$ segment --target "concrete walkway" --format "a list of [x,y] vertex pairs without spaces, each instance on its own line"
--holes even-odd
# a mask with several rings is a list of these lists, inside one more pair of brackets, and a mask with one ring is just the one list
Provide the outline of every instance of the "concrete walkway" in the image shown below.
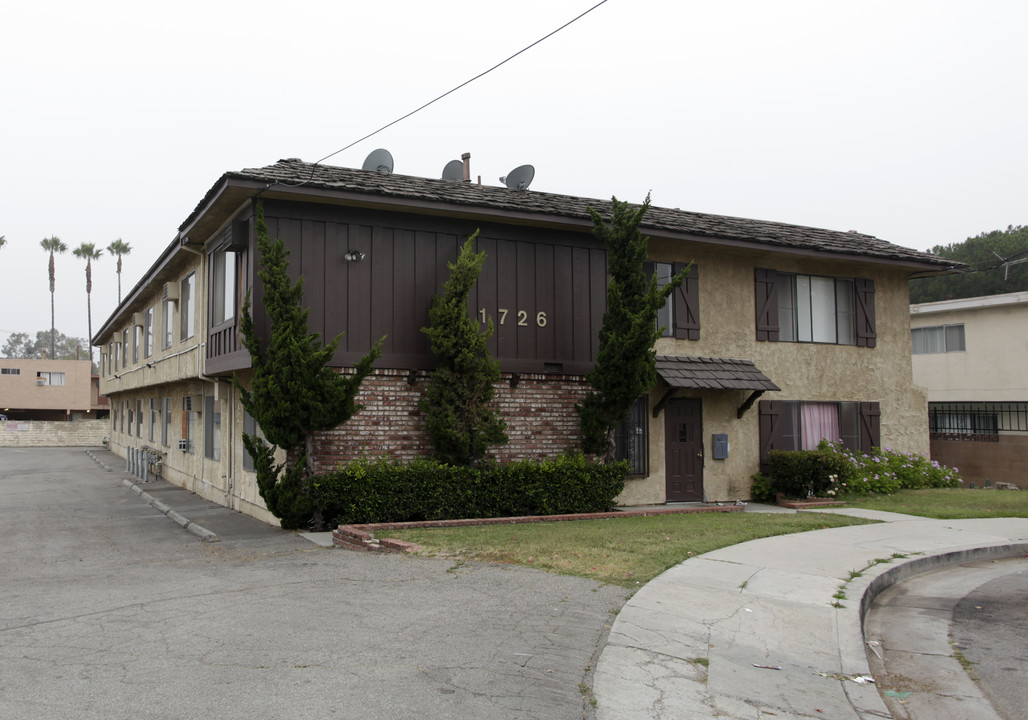
[[1028,550],[1028,518],[954,520],[942,521],[874,511],[832,510],[884,521],[880,524],[845,527],[755,540],[684,561],[641,588],[620,611],[599,659],[593,681],[599,720],[639,720],[716,717],[744,720],[796,718],[866,719],[891,717],[871,678],[862,626],[863,617],[875,595],[909,576],[948,564],[1025,555]]

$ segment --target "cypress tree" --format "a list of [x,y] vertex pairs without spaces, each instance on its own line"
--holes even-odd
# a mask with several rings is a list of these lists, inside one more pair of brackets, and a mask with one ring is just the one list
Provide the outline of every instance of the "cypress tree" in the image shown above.
[[[382,339],[358,362],[352,375],[342,375],[328,365],[336,350],[341,335],[323,345],[320,334],[308,330],[308,309],[303,306],[303,278],[293,283],[288,276],[288,254],[281,239],[269,239],[262,203],[258,201],[256,211],[256,239],[260,268],[257,272],[264,289],[263,304],[271,325],[270,340],[264,344],[258,337],[250,311],[250,292],[246,296],[240,326],[243,343],[250,354],[252,373],[248,389],[236,379],[243,407],[256,421],[264,436],[243,434],[244,446],[254,461],[259,490],[269,510],[288,528],[303,527],[316,512],[309,499],[309,486],[313,462],[313,432],[330,429],[345,422],[361,408],[355,398],[381,351]],[[287,451],[286,463],[276,464],[273,459],[276,447]]]
[[641,235],[640,226],[651,202],[649,194],[642,205],[635,208],[613,197],[609,224],[594,208],[589,208],[594,224],[594,235],[604,242],[607,252],[608,281],[605,312],[599,335],[599,348],[595,367],[587,377],[593,389],[577,406],[583,437],[582,447],[586,453],[602,455],[607,462],[612,458],[614,431],[627,417],[635,400],[655,385],[657,378],[653,346],[664,330],[655,326],[658,311],[685,279],[688,269],[675,276],[664,288],[659,288],[656,277],[646,277],[643,267],[647,254],[648,238]]
[[464,244],[455,263],[448,263],[451,274],[444,286],[443,294],[434,297],[430,310],[430,326],[421,329],[429,338],[432,352],[438,357],[438,364],[431,374],[425,394],[418,406],[426,415],[426,426],[438,459],[453,465],[470,465],[483,458],[489,446],[506,443],[505,423],[490,405],[494,392],[494,383],[500,379],[499,363],[489,353],[487,342],[494,329],[491,318],[483,331],[468,312],[468,299],[471,289],[478,278],[485,259],[485,252],[474,252],[475,232]]

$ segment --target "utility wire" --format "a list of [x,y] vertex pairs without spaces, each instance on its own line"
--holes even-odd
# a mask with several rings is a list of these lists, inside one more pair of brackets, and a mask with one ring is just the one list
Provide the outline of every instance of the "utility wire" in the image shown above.
[[299,187],[308,183],[312,180],[318,165],[391,127],[421,111],[488,74],[548,39],[576,22],[607,2],[609,0],[602,0],[569,21],[498,63],[411,111],[315,162],[311,169],[311,174],[306,180],[298,184],[278,183],[292,187]]

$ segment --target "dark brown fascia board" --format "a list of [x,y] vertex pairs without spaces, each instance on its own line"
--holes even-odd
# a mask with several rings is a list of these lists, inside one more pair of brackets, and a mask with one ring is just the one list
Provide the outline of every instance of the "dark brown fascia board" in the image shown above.
[[[262,196],[277,199],[343,205],[368,209],[387,210],[474,220],[512,222],[521,225],[591,233],[593,225],[590,219],[564,217],[543,213],[534,213],[458,205],[446,202],[382,196],[370,196],[365,193],[303,186],[296,187],[228,177],[223,179],[217,191],[213,193],[201,212],[192,213],[192,220],[180,228],[184,243],[199,245],[206,241],[210,234],[201,232],[195,239],[188,235],[201,227],[200,220],[219,206],[221,197],[232,189],[240,189],[243,193],[232,193],[233,200],[226,204],[235,212],[248,190],[251,197]],[[723,247],[731,247],[820,258],[904,267],[929,275],[943,275],[959,271],[959,267],[941,267],[937,264],[910,259],[882,257],[857,253],[846,253],[684,233],[644,227],[644,231],[651,237]],[[223,225],[227,216],[214,219],[215,230]]]
[[178,253],[180,244],[178,236],[175,237],[154,263],[141,277],[137,283],[126,295],[122,302],[118,305],[91,340],[92,346],[99,347],[101,338],[123,323],[125,317],[131,314],[134,310],[144,292],[148,293],[154,284],[161,281],[168,273],[168,268]]

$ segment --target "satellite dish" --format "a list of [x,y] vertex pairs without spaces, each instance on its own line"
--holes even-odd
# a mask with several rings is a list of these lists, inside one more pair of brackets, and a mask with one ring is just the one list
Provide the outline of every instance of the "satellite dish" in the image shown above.
[[362,169],[388,173],[392,173],[394,165],[391,153],[385,149],[376,149],[369,154],[364,162]]
[[534,178],[535,171],[533,165],[522,165],[511,171],[507,176],[499,178],[500,182],[505,184],[508,189],[527,189]]
[[452,160],[447,163],[443,170],[442,176],[442,180],[457,181],[463,181],[463,163],[459,160]]

